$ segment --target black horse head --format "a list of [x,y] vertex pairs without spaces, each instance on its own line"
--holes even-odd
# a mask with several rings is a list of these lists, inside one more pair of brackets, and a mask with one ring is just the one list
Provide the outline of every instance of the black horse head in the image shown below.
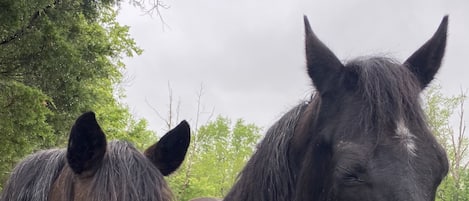
[[301,104],[286,114],[270,129],[256,152],[240,175],[239,179],[225,200],[248,200],[345,201],[433,201],[437,187],[448,171],[448,164],[445,152],[429,130],[419,100],[419,94],[431,81],[440,67],[445,48],[448,18],[445,16],[436,34],[402,64],[389,58],[379,57],[359,58],[343,64],[313,33],[305,16],[307,71],[317,91],[310,102]]
[[[314,114],[314,119],[305,115],[309,120],[292,140],[293,150],[307,148],[305,154],[299,154],[303,158],[300,166],[296,194],[296,200],[308,200],[313,197],[319,200],[411,200],[415,201],[434,200],[436,189],[447,172],[448,167],[446,155],[429,130],[425,121],[425,117],[419,102],[419,94],[433,78],[440,66],[446,43],[447,17],[445,17],[434,36],[418,50],[403,65],[388,58],[362,58],[343,64],[335,56],[312,32],[308,21],[305,16],[306,38],[306,51],[309,74],[318,91],[317,100],[313,100],[309,114]],[[310,138],[306,144],[304,138]]]

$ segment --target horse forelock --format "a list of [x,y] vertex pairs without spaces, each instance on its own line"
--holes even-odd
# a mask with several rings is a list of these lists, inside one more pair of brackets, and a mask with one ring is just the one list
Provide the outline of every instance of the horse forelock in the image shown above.
[[82,185],[76,182],[82,179],[79,175],[75,175],[68,166],[63,169],[61,177],[56,182],[57,191],[55,193],[58,198],[67,199],[76,195],[84,196],[88,201],[100,201],[104,200],[109,201],[173,201],[173,196],[162,175],[156,167],[142,154],[129,143],[124,141],[111,141],[109,144],[101,166],[91,178],[85,178]]
[[[411,71],[405,66],[389,58],[383,57],[373,57],[369,58],[363,57],[354,60],[345,65],[345,67],[357,75],[357,92],[362,98],[366,105],[362,108],[363,113],[356,116],[362,118],[360,122],[374,125],[376,127],[381,127],[392,122],[395,124],[402,120],[407,123],[416,120],[424,120],[424,115],[419,102],[419,96],[421,89],[417,79]],[[422,123],[423,121],[417,122]]]
[[[427,138],[430,133],[425,115],[422,109],[419,96],[421,89],[417,79],[409,69],[390,58],[382,57],[362,57],[351,61],[346,64],[343,70],[348,71],[348,76],[355,76],[353,91],[354,96],[359,100],[354,103],[344,102],[340,102],[341,106],[337,105],[332,107],[337,108],[356,107],[353,113],[349,113],[341,114],[349,116],[345,121],[336,121],[336,116],[330,116],[330,111],[321,107],[322,98],[318,93],[314,93],[310,102],[306,110],[298,123],[298,127],[295,136],[297,142],[303,143],[300,147],[307,146],[308,140],[304,140],[312,134],[314,139],[320,140],[325,136],[317,136],[318,129],[314,126],[319,126],[324,131],[328,131],[327,127],[340,128],[341,129],[336,136],[328,132],[322,134],[336,139],[326,140],[339,142],[345,138],[365,139],[367,140],[374,139],[374,144],[379,143],[379,139],[390,138],[397,138],[402,139],[402,144],[410,150],[408,151],[414,152],[416,147],[412,140],[419,137]],[[346,99],[336,93],[335,99]],[[326,113],[325,118],[320,119],[320,113]],[[411,129],[422,131],[413,133]]]
[[96,174],[93,182],[94,190],[96,192],[90,194],[101,194],[92,201],[109,200],[105,192],[110,192],[112,189],[119,199],[114,199],[121,201],[172,201],[173,197],[172,193],[167,184],[163,176],[156,166],[142,154],[130,143],[123,141],[111,141],[108,150],[107,159],[103,160],[103,165]]
[[357,127],[358,131],[363,131],[356,134],[360,135],[368,135],[365,139],[376,138],[376,143],[383,139],[388,139],[392,138],[397,139],[410,156],[415,155],[417,147],[415,141],[419,139],[424,139],[433,138],[426,121],[426,118],[421,105],[419,96],[422,89],[417,79],[411,71],[405,66],[389,58],[379,57],[366,58],[364,57],[349,62],[345,67],[357,75],[357,86],[356,93],[360,96],[363,103],[359,114],[354,114],[358,125],[350,125],[350,127]]

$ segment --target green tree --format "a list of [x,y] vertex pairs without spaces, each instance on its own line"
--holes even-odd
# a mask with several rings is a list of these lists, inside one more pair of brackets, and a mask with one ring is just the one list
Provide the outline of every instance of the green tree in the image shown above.
[[[449,173],[438,189],[437,196],[437,200],[448,201],[452,201],[469,200],[469,182],[467,154],[469,143],[467,136],[465,136],[464,109],[464,102],[467,98],[463,93],[457,96],[446,96],[441,93],[441,86],[432,86],[425,92],[425,108],[431,129],[446,151],[448,156],[450,168]],[[456,117],[454,112],[460,113]],[[451,122],[457,122],[456,126]]]
[[7,175],[8,171],[23,154],[31,152],[34,147],[41,147],[50,145],[53,138],[52,133],[52,129],[46,122],[46,116],[51,113],[44,105],[49,98],[37,90],[26,86],[17,82],[7,82],[0,80],[0,88],[2,92],[2,96],[0,96],[0,142],[2,142],[2,146],[0,146],[0,152],[2,156],[0,159],[0,182]]
[[[235,180],[237,175],[251,155],[260,137],[260,128],[252,124],[246,124],[243,120],[239,119],[233,124],[228,118],[218,117],[217,119],[208,123],[200,128],[196,133],[191,144],[193,150],[187,158],[186,163],[180,171],[170,178],[170,183],[175,192],[176,196],[178,200],[188,200],[192,198],[204,196],[218,197],[222,197],[228,192]],[[186,174],[189,167],[192,169],[189,175]],[[190,167],[187,163],[194,163]],[[190,182],[185,183],[186,179]]]
[[[120,59],[122,54],[129,56],[142,52],[128,34],[128,27],[120,26],[115,20],[116,13],[109,1],[97,2],[93,1],[78,1],[70,0],[50,1],[29,2],[31,1],[2,1],[3,5],[9,12],[2,12],[0,24],[11,25],[2,28],[0,51],[0,73],[4,81],[17,81],[27,86],[38,90],[50,98],[47,105],[52,112],[48,119],[48,123],[52,126],[55,133],[61,141],[66,136],[73,120],[83,111],[97,108],[103,105],[116,105],[115,97],[116,93],[114,89],[121,79],[124,66]],[[93,7],[88,4],[95,2]]]
[[[154,134],[146,129],[146,122],[142,120],[134,120],[127,107],[119,101],[122,96],[122,91],[119,87],[125,67],[122,61],[123,56],[131,57],[142,52],[128,33],[128,27],[120,25],[116,20],[116,5],[120,1],[110,0],[91,1],[87,0],[1,0],[0,5],[0,86],[0,126],[2,145],[0,152],[3,157],[0,166],[0,180],[18,159],[36,150],[48,147],[64,145],[71,125],[82,112],[90,110],[96,111],[103,128],[110,138],[123,138],[137,143],[140,148],[153,141]],[[141,5],[144,1],[137,0],[133,3]]]

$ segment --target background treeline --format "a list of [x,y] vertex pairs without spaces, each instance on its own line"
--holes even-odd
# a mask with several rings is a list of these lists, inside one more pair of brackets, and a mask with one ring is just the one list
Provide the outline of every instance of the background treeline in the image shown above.
[[468,157],[469,139],[466,133],[465,104],[467,97],[465,92],[452,96],[446,96],[442,94],[441,86],[432,86],[425,91],[423,98],[424,103],[429,125],[432,131],[436,136],[438,140],[443,146],[447,153],[449,161],[450,168],[447,176],[439,187],[437,194],[437,200],[446,201],[464,201],[469,200],[469,172],[468,168],[469,162]]
[[[123,80],[125,66],[122,62],[122,56],[131,57],[142,52],[128,33],[128,27],[120,25],[116,20],[116,8],[120,2],[111,0],[0,0],[0,175],[0,189],[14,164],[24,156],[40,149],[64,146],[72,123],[84,111],[92,110],[97,113],[99,121],[109,138],[125,139],[134,142],[139,149],[157,140],[155,133],[147,129],[147,121],[133,118],[126,105],[121,102],[123,94],[119,85]],[[196,122],[192,132],[193,136],[191,146],[184,164],[179,171],[168,178],[177,199],[182,201],[201,196],[222,197],[229,189],[235,180],[238,173],[252,153],[261,137],[260,128],[255,125],[239,120],[234,121],[225,117],[218,117],[199,127]],[[450,159],[451,169],[448,176],[440,187],[437,196],[437,200],[447,201],[469,200],[469,178],[467,152],[469,143],[465,134],[464,103],[466,95],[444,96],[438,86],[427,90],[423,99],[431,128],[447,151]],[[144,8],[145,0],[132,0],[124,2]],[[170,117],[167,126],[172,127]],[[151,9],[159,6],[150,4]]]

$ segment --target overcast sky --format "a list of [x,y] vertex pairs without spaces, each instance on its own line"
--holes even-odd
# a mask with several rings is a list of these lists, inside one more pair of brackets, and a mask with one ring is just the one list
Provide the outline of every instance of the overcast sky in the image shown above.
[[426,41],[435,31],[444,15],[449,14],[449,37],[444,63],[434,83],[439,83],[446,94],[455,94],[469,87],[469,66],[466,61],[469,56],[469,0],[392,0],[349,0],[345,1],[329,0],[294,0],[290,1],[270,0],[173,0],[164,2],[171,7],[162,11],[166,27],[157,16],[144,15],[142,11],[127,4],[123,4],[118,17],[119,22],[130,27],[130,34],[144,51],[142,55],[124,60],[127,66],[125,89],[127,97],[125,101],[130,107],[133,114],[149,121],[150,127],[161,135],[166,129],[164,123],[151,108],[156,108],[163,115],[167,116],[168,108],[168,83],[170,83],[175,101],[180,100],[180,120],[187,119],[194,127],[197,111],[197,96],[199,89],[203,86],[201,123],[206,122],[210,112],[214,111],[214,119],[218,114],[234,120],[240,118],[266,129],[290,108],[309,96],[313,89],[305,70],[303,15],[307,15],[313,30],[324,43],[341,59],[345,61],[359,56],[372,55],[387,55],[403,61]]

